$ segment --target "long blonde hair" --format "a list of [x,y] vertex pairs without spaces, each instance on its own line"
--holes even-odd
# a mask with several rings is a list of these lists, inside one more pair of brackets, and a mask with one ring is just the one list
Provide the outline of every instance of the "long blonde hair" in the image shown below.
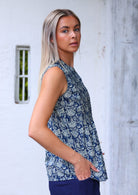
[[[56,29],[59,19],[64,16],[70,16],[70,15],[74,16],[78,21],[80,25],[80,21],[79,19],[73,11],[66,9],[56,9],[49,14],[44,21],[42,31],[42,40],[41,57],[41,61],[39,77],[39,87],[40,89],[41,78],[43,73],[47,67],[48,65],[53,64],[59,60],[58,50],[57,48],[56,33]],[[51,40],[52,38],[52,42]]]

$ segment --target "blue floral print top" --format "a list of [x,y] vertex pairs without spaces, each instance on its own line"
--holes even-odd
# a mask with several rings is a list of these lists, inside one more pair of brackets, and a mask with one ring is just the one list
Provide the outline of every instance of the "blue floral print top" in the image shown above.
[[[66,91],[63,95],[59,97],[58,101],[57,101],[52,114],[48,122],[48,126],[60,140],[67,145],[87,159],[92,162],[95,167],[98,168],[99,172],[95,172],[91,170],[91,178],[100,181],[104,181],[107,179],[107,175],[104,162],[102,153],[95,126],[92,116],[91,106],[89,94],[80,77],[73,67],[71,67],[66,64],[61,60],[52,65],[49,65],[44,73],[50,68],[54,67],[58,67],[64,72],[67,82],[68,87]],[[48,151],[46,151],[46,155],[45,162],[47,170],[49,181],[57,181],[68,180],[77,178],[75,174],[74,167],[72,164],[56,156]]]

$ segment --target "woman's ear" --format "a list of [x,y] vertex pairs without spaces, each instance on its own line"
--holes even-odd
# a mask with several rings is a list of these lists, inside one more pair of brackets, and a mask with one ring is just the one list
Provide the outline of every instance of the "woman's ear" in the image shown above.
[[50,41],[53,45],[54,42],[53,39],[51,37]]
[[53,39],[53,35],[51,33],[50,38],[50,42],[53,43],[54,43]]

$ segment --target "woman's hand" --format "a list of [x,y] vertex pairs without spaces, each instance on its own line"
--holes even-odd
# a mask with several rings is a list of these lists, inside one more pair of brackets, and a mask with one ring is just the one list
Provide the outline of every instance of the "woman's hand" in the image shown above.
[[83,180],[88,179],[91,175],[91,170],[89,169],[91,169],[96,172],[100,172],[99,171],[91,162],[84,158],[85,157],[80,156],[80,159],[75,163],[74,164],[74,168],[76,175],[78,179],[79,180]]

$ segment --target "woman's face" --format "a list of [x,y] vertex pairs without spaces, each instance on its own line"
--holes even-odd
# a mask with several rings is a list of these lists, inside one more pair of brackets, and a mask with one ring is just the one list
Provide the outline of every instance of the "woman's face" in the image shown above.
[[64,16],[60,18],[58,24],[57,23],[56,36],[57,44],[59,55],[70,54],[68,53],[72,54],[78,50],[80,43],[81,34],[80,31],[80,25],[77,19],[73,16]]

